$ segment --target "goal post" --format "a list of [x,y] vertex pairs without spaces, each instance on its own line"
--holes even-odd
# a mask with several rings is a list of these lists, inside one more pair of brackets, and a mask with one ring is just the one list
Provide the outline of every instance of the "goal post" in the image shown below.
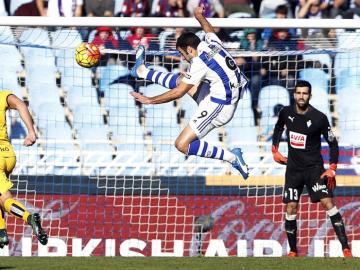
[[[240,146],[251,169],[251,176],[245,181],[225,163],[204,158],[186,157],[174,148],[174,141],[196,109],[196,103],[188,96],[167,104],[153,106],[137,104],[128,93],[138,91],[154,96],[166,90],[147,81],[133,78],[128,74],[134,63],[135,49],[125,45],[129,27],[164,28],[174,27],[194,28],[201,37],[198,21],[192,18],[84,18],[0,17],[1,89],[8,89],[27,102],[33,116],[39,139],[36,145],[28,148],[21,145],[27,130],[15,112],[7,113],[8,128],[17,156],[17,164],[11,178],[14,183],[13,195],[21,200],[30,210],[39,211],[44,219],[44,226],[52,239],[50,243],[58,250],[37,247],[35,239],[29,240],[32,231],[20,221],[7,216],[7,227],[11,245],[2,255],[81,256],[97,255],[102,256],[280,256],[286,253],[287,241],[283,226],[284,210],[282,199],[285,168],[273,162],[271,152],[271,137],[277,114],[281,107],[290,104],[295,81],[303,78],[313,84],[313,95],[310,103],[327,115],[340,142],[340,159],[337,178],[336,203],[345,220],[349,238],[355,248],[360,238],[358,210],[359,206],[360,126],[357,102],[360,96],[360,34],[356,20],[324,20],[270,19],[209,19],[214,26],[233,32],[232,41],[224,43],[250,80],[251,91],[244,95],[232,120],[226,126],[211,132],[204,138],[209,142],[228,148]],[[311,204],[305,193],[300,203],[298,222],[299,248],[302,255],[313,256],[340,256],[339,247],[329,221],[319,204]],[[279,49],[250,51],[241,47],[248,28],[256,28],[259,38],[263,28],[277,29],[282,28],[334,30],[335,35],[299,37],[292,39],[288,46],[279,41]],[[187,64],[172,57],[178,55],[174,47],[174,30],[159,30],[152,37],[146,60],[150,68],[163,72],[180,72],[185,70]],[[99,67],[86,69],[77,65],[74,58],[75,48],[82,42],[93,41],[98,26],[110,26],[119,47],[102,49],[102,61]],[[321,149],[326,164],[328,160],[328,147],[324,142]],[[287,146],[282,142],[280,148],[286,154]],[[353,247],[354,256],[360,256]]]

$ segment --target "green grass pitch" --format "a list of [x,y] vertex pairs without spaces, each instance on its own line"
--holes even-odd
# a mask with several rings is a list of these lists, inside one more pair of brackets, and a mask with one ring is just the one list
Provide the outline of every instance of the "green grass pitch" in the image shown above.
[[222,258],[148,258],[100,257],[64,257],[42,258],[34,257],[30,258],[18,257],[2,257],[0,260],[0,270],[7,269],[15,270],[20,269],[43,270],[47,269],[62,270],[104,269],[105,270],[143,270],[147,269],[156,270],[176,270],[180,269],[189,270],[193,269],[200,270],[233,270],[266,270],[270,269],[293,270],[313,270],[360,270],[360,258],[349,259],[337,258],[308,258],[304,257],[298,258],[238,258],[236,257]]

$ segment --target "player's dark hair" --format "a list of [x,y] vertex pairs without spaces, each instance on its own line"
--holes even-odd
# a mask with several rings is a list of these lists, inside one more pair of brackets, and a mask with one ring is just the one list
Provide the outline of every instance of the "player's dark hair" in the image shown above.
[[195,49],[197,49],[197,47],[201,41],[199,37],[195,34],[191,32],[188,32],[181,34],[176,43],[176,48],[180,48],[184,50],[186,50],[187,46],[189,46]]
[[311,85],[308,81],[302,80],[298,80],[295,86],[295,91],[297,87],[306,87],[309,89],[309,93],[310,95],[312,91],[312,87]]

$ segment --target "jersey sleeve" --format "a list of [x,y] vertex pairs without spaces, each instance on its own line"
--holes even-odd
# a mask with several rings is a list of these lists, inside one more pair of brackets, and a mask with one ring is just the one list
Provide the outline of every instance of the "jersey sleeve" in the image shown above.
[[336,164],[338,163],[339,151],[338,142],[335,136],[332,131],[331,127],[328,120],[326,116],[324,115],[321,122],[321,133],[327,142],[329,146],[330,157],[329,158],[329,163],[332,164],[332,163]]
[[8,108],[7,97],[13,93],[10,91],[5,90],[1,90],[0,93],[0,104],[1,108],[6,109]]
[[282,134],[284,130],[286,114],[284,107],[279,113],[279,116],[276,124],[275,125],[273,135],[273,140],[272,144],[277,147],[279,145],[282,135]]
[[205,36],[205,42],[210,44],[212,43],[216,43],[221,45],[222,46],[223,44],[221,40],[219,38],[215,33],[207,33]]
[[194,58],[189,70],[188,71],[185,75],[182,81],[187,84],[196,85],[205,77],[207,71],[207,67],[198,57]]

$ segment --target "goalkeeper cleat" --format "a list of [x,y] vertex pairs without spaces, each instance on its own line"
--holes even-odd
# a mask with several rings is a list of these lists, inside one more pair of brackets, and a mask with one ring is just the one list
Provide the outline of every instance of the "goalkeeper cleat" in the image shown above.
[[135,78],[138,77],[138,68],[142,65],[144,65],[145,59],[145,47],[143,45],[139,45],[138,50],[137,48],[136,54],[135,63],[132,69],[131,70],[130,75]]
[[5,246],[9,244],[9,240],[6,229],[0,229],[0,247],[1,249]]
[[343,254],[345,258],[352,258],[353,257],[352,254],[351,250],[349,248],[345,248],[344,250],[343,248]]
[[27,220],[28,224],[32,227],[34,235],[36,236],[38,240],[42,245],[46,245],[48,241],[48,237],[44,229],[42,228],[41,223],[41,219],[39,214],[38,213],[34,213],[34,214],[29,215]]
[[236,159],[232,164],[233,167],[238,170],[245,180],[247,179],[249,175],[249,171],[248,166],[245,162],[242,156],[242,152],[240,148],[234,148],[234,149],[230,151],[236,156]]
[[298,256],[297,252],[291,251],[287,254],[287,257],[298,257]]

